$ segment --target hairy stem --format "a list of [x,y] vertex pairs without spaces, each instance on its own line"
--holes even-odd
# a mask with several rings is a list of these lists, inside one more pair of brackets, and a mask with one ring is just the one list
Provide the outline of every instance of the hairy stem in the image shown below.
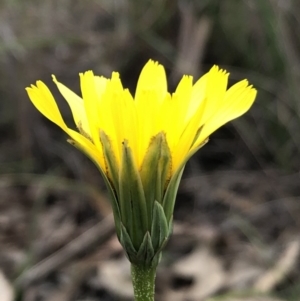
[[133,284],[135,301],[154,301],[155,281],[156,272],[156,268],[150,267],[146,267],[139,265],[133,265],[132,263],[131,268],[132,282]]

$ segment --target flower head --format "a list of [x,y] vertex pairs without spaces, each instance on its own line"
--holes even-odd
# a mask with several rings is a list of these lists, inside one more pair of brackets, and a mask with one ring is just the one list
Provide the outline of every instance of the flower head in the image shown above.
[[77,131],[73,130],[66,125],[51,93],[45,84],[40,81],[26,89],[32,102],[41,113],[64,130],[71,138],[70,142],[90,157],[99,168],[110,191],[116,226],[118,236],[132,262],[147,261],[147,264],[153,263],[157,258],[170,233],[174,204],[178,186],[185,163],[207,140],[210,134],[229,121],[243,115],[253,104],[257,91],[244,80],[227,89],[228,73],[216,66],[194,83],[192,76],[183,76],[174,93],[170,94],[167,88],[167,82],[164,67],[151,59],[144,67],[140,75],[134,97],[122,84],[118,73],[113,72],[110,79],[95,75],[90,71],[80,74],[81,98],[62,84],[53,75],[53,80],[71,108]]

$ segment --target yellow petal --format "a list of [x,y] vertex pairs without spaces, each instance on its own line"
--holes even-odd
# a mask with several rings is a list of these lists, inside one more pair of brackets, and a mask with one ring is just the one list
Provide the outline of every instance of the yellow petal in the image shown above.
[[99,118],[97,108],[97,101],[98,99],[96,90],[95,83],[94,75],[92,71],[88,71],[80,74],[80,80],[81,88],[84,104],[85,111],[90,131],[91,137],[93,141],[97,148],[101,148],[99,134]]
[[154,122],[156,123],[154,132],[156,133],[163,132],[166,134],[167,141],[170,148],[171,142],[172,141],[174,140],[172,134],[169,133],[172,128],[172,122],[170,122],[170,118],[172,121],[174,108],[173,105],[173,101],[172,97],[170,93],[167,93],[164,100],[163,101],[155,118]]
[[[107,78],[106,78],[102,76],[94,76],[95,86],[96,91],[98,99],[98,102],[101,102],[101,98],[104,92],[105,92],[106,86],[108,81]],[[99,103],[98,104],[99,106]]]
[[198,134],[199,126],[199,120],[201,120],[203,116],[205,109],[205,102],[204,101],[204,105],[200,105],[197,110],[193,117],[192,117],[187,125],[183,131],[177,144],[172,153],[173,159],[173,163],[172,170],[174,174],[176,172],[178,167],[179,167],[186,157],[194,143],[197,132]]
[[137,114],[138,131],[137,134],[138,136],[137,141],[138,165],[140,166],[149,144],[152,137],[157,134],[157,125],[160,121],[159,114],[161,107],[167,94],[167,84],[165,71],[163,66],[151,60],[149,60],[142,70],[138,82],[135,95],[135,103]]
[[85,137],[77,132],[69,128],[67,133],[68,133],[75,143],[75,147],[76,146],[78,145],[81,150],[82,151],[86,153],[90,158],[97,166],[99,168],[105,173],[106,173],[106,168],[104,160],[102,147],[98,148],[89,140]]
[[35,86],[33,85],[25,90],[28,92],[29,97],[36,108],[47,118],[51,121],[56,124],[64,130],[74,141],[80,145],[81,149],[85,150],[89,155],[99,166],[105,170],[102,153],[101,154],[102,148],[96,150],[95,146],[85,137],[71,129],[67,127],[61,115],[52,93],[50,91],[44,83],[39,80]]
[[107,83],[105,91],[102,96],[101,105],[102,110],[99,111],[100,125],[101,129],[110,137],[111,145],[115,153],[116,158],[118,163],[120,164],[121,157],[122,151],[122,143],[125,140],[131,139],[130,143],[134,144],[133,139],[131,135],[133,119],[132,112],[132,108],[134,107],[133,100],[128,91],[124,91],[118,73],[114,72],[111,79]]
[[66,131],[67,127],[64,121],[63,120],[57,105],[55,101],[53,96],[47,86],[41,81],[37,81],[36,86],[32,85],[31,86],[31,87],[26,88],[27,94],[28,92],[29,97],[36,108],[47,118],[51,121],[56,124],[60,127],[65,131]]
[[244,80],[232,86],[226,93],[224,99],[219,106],[216,112],[208,118],[204,126],[199,138],[195,144],[195,146],[200,143],[204,140],[212,133],[220,127],[226,123],[242,115],[249,110],[255,99],[257,92],[252,86],[248,86],[248,81]]
[[164,67],[156,62],[149,60],[146,64],[142,70],[138,81],[136,90],[135,99],[138,102],[143,96],[145,91],[149,90],[154,91],[157,95],[159,101],[162,102],[167,92],[167,82]]
[[151,137],[155,135],[156,128],[155,124],[155,120],[157,120],[157,118],[160,106],[157,95],[156,91],[152,90],[146,90],[142,92],[144,94],[140,93],[140,98],[135,103],[137,115],[138,129],[138,158],[139,166],[142,162],[145,154],[151,139]]
[[167,122],[168,127],[166,130],[169,143],[170,141],[170,147],[172,148],[177,145],[178,141],[188,122],[186,117],[188,109],[189,102],[188,101],[191,97],[192,93],[193,81],[193,76],[183,76],[176,89],[172,96],[172,104],[171,102],[172,109],[169,113],[169,120],[173,120],[176,122]]
[[137,166],[139,166],[137,159],[138,155],[138,149],[137,145],[138,137],[138,130],[137,128],[138,124],[138,120],[136,107],[133,98],[128,89],[124,89],[122,99],[123,123],[124,139],[128,141],[128,145],[132,150],[134,157],[136,160]]
[[91,137],[91,133],[89,127],[86,115],[84,106],[83,99],[81,98],[76,94],[68,88],[59,82],[58,82],[56,78],[53,74],[52,76],[53,80],[60,92],[68,103],[71,109],[74,120],[75,123],[78,128],[82,128],[82,129],[87,135]]
[[220,69],[216,66],[213,66],[207,74],[206,84],[205,91],[205,97],[207,101],[206,107],[200,123],[205,124],[208,118],[215,114],[215,113],[221,106],[225,96],[228,80],[228,74],[224,70]]

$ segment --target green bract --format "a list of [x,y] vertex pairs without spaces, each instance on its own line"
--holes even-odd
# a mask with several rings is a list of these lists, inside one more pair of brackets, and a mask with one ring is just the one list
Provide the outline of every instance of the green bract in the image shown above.
[[135,164],[131,149],[127,141],[123,141],[123,148],[121,162],[121,168],[117,169],[116,160],[111,149],[111,144],[106,134],[102,130],[100,137],[106,166],[108,171],[113,176],[109,179],[105,176],[108,189],[110,191],[118,238],[126,252],[127,256],[131,263],[148,266],[156,266],[159,261],[161,250],[166,243],[171,232],[173,215],[173,209],[178,187],[184,166],[176,174],[171,177],[171,156],[169,148],[167,144],[165,134],[161,132],[151,139],[149,146],[139,171]]

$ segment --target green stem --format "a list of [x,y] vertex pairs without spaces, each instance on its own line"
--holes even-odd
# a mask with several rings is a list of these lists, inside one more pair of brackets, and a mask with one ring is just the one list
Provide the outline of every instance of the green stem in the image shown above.
[[156,272],[156,268],[150,267],[152,268],[132,264],[131,267],[131,273],[134,292],[135,301],[154,301],[155,280]]

